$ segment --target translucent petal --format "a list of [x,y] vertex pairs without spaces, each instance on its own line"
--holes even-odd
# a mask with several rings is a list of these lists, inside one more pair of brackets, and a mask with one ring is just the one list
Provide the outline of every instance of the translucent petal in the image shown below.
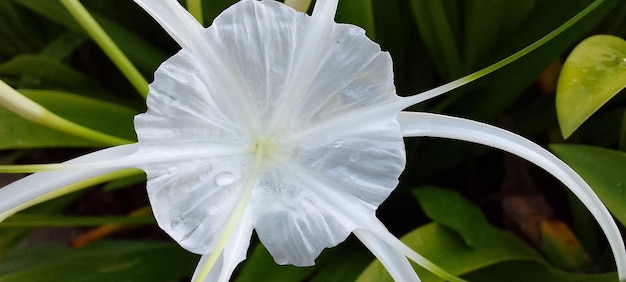
[[276,169],[265,174],[261,183],[253,196],[256,215],[255,222],[255,229],[261,241],[277,263],[282,264],[292,264],[298,266],[309,266],[314,264],[314,260],[324,248],[334,246],[345,239],[350,232],[336,220],[334,215],[328,212],[322,204],[313,200],[310,194],[312,189],[321,187],[306,187],[296,182],[298,178],[290,177],[286,171]]
[[198,69],[197,62],[190,52],[183,50],[162,64],[155,73],[155,80],[150,86],[150,92],[147,100],[148,112],[135,116],[135,129],[141,144],[163,144],[200,141],[205,142],[222,142],[226,144],[239,144],[247,147],[250,140],[245,128],[239,125],[239,120],[231,118],[237,114],[233,112],[224,113],[228,109],[222,106],[224,102],[220,91],[211,86],[198,75],[202,70]]
[[139,5],[155,19],[182,47],[192,47],[198,36],[203,28],[176,0],[160,0],[156,1],[152,0],[133,0]]
[[365,229],[356,229],[354,233],[382,263],[395,281],[420,281],[419,278],[405,256],[383,240],[376,236],[372,231]]
[[425,136],[449,138],[478,143],[501,149],[527,159],[550,173],[565,184],[581,201],[590,211],[599,223],[606,236],[611,247],[617,264],[620,280],[626,280],[626,249],[618,228],[609,212],[586,182],[568,166],[556,157],[536,144],[522,137],[507,131],[485,124],[464,119],[426,113],[402,112],[397,116],[402,128],[402,132],[405,137],[416,136]]
[[189,251],[200,254],[211,253],[221,235],[222,231],[241,195],[244,184],[251,175],[250,168],[252,156],[243,155],[237,156],[194,159],[190,159],[183,162],[168,162],[146,166],[142,168],[148,175],[147,189],[150,201],[159,226],[180,244]]
[[[230,239],[227,245],[215,264],[203,281],[209,282],[218,281],[228,281],[234,270],[239,263],[245,259],[250,240],[252,233],[252,214],[251,209],[248,208]],[[210,256],[211,255],[203,255],[195,271],[192,281],[197,281],[201,272],[203,271]]]
[[273,1],[241,1],[219,15],[206,32],[206,41],[211,43],[230,70],[231,79],[236,80],[243,93],[236,93],[244,103],[254,102],[253,107],[247,108],[262,125],[258,130],[263,134],[278,138],[316,123],[325,122],[331,117],[346,114],[350,111],[375,106],[382,102],[400,99],[395,95],[391,58],[388,54],[380,51],[380,47],[366,37],[363,30],[355,26],[336,24],[327,18],[323,24],[329,28],[321,34],[311,34],[311,30],[317,28],[315,19]]
[[[398,177],[404,166],[404,145],[399,135],[388,134],[397,130],[397,123],[393,122],[373,122],[368,128],[361,128],[361,132],[351,132],[351,136],[343,138],[319,147],[302,145],[294,150],[295,155],[283,158],[276,157],[273,169],[266,174],[261,185],[254,196],[257,215],[255,226],[260,239],[278,263],[291,263],[297,265],[311,265],[323,248],[333,246],[344,240],[349,233],[360,225],[345,214],[359,213],[366,214],[373,218],[376,208],[389,194],[398,183]],[[350,202],[350,208],[337,210],[334,206],[340,206]]]
[[[343,134],[334,139],[326,140],[323,144],[315,140],[309,143],[306,139],[296,148],[291,158],[295,160],[299,166],[310,175],[323,179],[326,183],[331,184],[330,188],[340,190],[359,199],[361,203],[370,207],[374,210],[385,200],[398,183],[398,178],[405,166],[405,159],[404,142],[400,135],[398,125],[393,118],[386,119],[379,117],[380,121],[372,120],[369,124],[358,127],[344,129]],[[315,191],[318,188],[311,188]]]

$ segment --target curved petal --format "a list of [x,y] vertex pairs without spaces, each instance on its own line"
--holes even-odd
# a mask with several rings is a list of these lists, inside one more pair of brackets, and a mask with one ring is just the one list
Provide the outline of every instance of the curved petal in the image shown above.
[[148,109],[146,113],[140,114],[135,117],[135,128],[139,142],[143,144],[191,142],[197,141],[204,142],[222,142],[226,144],[238,144],[248,146],[249,137],[244,128],[238,125],[243,122],[237,117],[240,110],[235,111],[223,106],[224,102],[220,90],[214,85],[209,85],[200,74],[202,71],[192,53],[184,50],[168,59],[156,70],[154,82],[150,84],[150,93],[147,98]]
[[403,254],[394,249],[394,247],[388,244],[375,235],[372,231],[365,229],[357,229],[353,231],[356,237],[369,249],[384,266],[395,281],[421,281],[407,259],[407,257]]
[[[129,167],[118,166],[94,169],[74,170],[36,173],[23,178],[8,185],[0,189],[0,221],[5,218],[18,211],[32,205],[36,199],[63,187],[94,177]],[[107,162],[122,158],[127,157],[135,153],[138,148],[137,144],[130,144],[105,149],[76,158],[66,162],[63,164],[79,165],[85,163],[90,163]]]
[[[405,166],[405,158],[404,143],[395,120],[387,120],[378,116],[379,121],[371,120],[368,125],[360,128],[344,128],[342,134],[336,139],[327,140],[323,143],[319,143],[315,140],[305,140],[296,148],[290,158],[309,175],[313,175],[327,183],[327,188],[339,190],[359,199],[359,203],[366,205],[375,210],[388,196],[398,183],[398,179]],[[310,187],[310,191],[316,191],[320,188]],[[318,138],[327,138],[325,135]]]
[[192,15],[179,4],[177,0],[133,0],[154,18],[179,45],[184,48],[193,46],[195,41],[200,35],[203,29],[203,27],[194,19]]
[[[348,213],[363,213],[374,217],[374,212],[378,206],[389,194],[398,183],[398,178],[404,166],[404,145],[399,133],[393,134],[398,129],[395,121],[371,122],[369,127],[348,137],[320,146],[304,144],[294,150],[293,155],[282,156],[278,155],[271,156],[273,162],[267,164],[271,168],[265,175],[254,196],[257,215],[255,226],[260,239],[278,263],[291,263],[297,265],[312,265],[323,248],[334,246],[345,239],[348,234],[357,227],[358,223],[339,215],[333,205],[348,202],[352,207],[339,212]],[[331,204],[326,199],[336,199]]]
[[[203,91],[206,95],[230,97],[237,110],[245,107],[248,111],[235,111],[234,116],[226,114],[232,121],[243,115],[248,115],[249,124],[240,124],[253,135],[270,136],[281,139],[322,122],[331,123],[334,116],[346,115],[353,111],[376,107],[381,103],[399,100],[394,88],[391,57],[367,37],[362,29],[353,25],[337,24],[332,20],[336,4],[336,0],[320,2],[323,16],[309,17],[275,1],[241,1],[219,15],[203,35],[223,65],[227,66],[228,79],[236,82],[239,91],[229,91],[228,87],[214,86],[223,82],[218,73],[225,70],[217,68],[212,60],[207,69],[212,75],[204,76],[208,91]],[[198,58],[191,61],[198,66]]]
[[192,281],[203,281],[209,282],[218,281],[228,281],[237,265],[245,259],[250,240],[252,233],[252,212],[250,208],[248,208],[238,224],[236,229],[232,235],[222,253],[215,264],[203,280],[200,280],[211,254],[203,255],[194,273]]
[[147,187],[149,199],[158,225],[182,246],[189,251],[200,254],[211,253],[218,242],[234,208],[237,204],[243,192],[245,184],[251,176],[252,156],[242,155],[240,156],[216,157],[208,159],[189,159],[183,162],[166,162],[158,164],[147,165],[142,168],[146,173],[148,177]]
[[297,177],[298,181],[311,188],[315,188],[308,196],[310,201],[317,204],[317,209],[332,217],[332,221],[340,224],[339,228],[351,231],[380,259],[393,277],[398,281],[414,281],[419,279],[406,279],[417,277],[413,269],[404,257],[407,257],[432,272],[449,281],[460,281],[456,277],[448,273],[414,251],[393,236],[375,216],[375,211],[377,207],[365,204],[356,196],[335,188],[333,184],[325,182],[323,176],[312,174],[294,166],[286,166],[282,169]]
[[299,178],[291,175],[289,170],[284,170],[280,165],[265,173],[258,186],[254,191],[252,204],[256,213],[254,225],[259,238],[276,262],[280,264],[292,264],[298,266],[310,266],[324,248],[334,246],[343,241],[351,231],[342,225],[323,205],[312,198],[310,190],[320,188],[327,189],[327,187],[312,187],[299,183]]
[[405,137],[419,136],[442,137],[478,143],[500,149],[515,154],[532,162],[550,173],[566,185],[581,201],[590,211],[600,225],[606,236],[614,254],[620,280],[626,280],[626,249],[618,228],[609,212],[586,182],[567,165],[550,153],[536,144],[516,134],[485,124],[469,120],[428,113],[401,112],[397,117],[402,128],[402,132]]

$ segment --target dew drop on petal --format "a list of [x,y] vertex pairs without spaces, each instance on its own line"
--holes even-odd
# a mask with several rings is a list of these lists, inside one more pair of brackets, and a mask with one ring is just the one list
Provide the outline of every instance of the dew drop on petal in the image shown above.
[[180,217],[175,219],[170,222],[170,228],[172,229],[176,229],[176,227],[177,227],[181,224],[182,220],[182,218]]
[[349,160],[352,162],[356,162],[360,160],[361,155],[360,153],[355,151],[356,152],[351,152],[349,155]]
[[221,172],[215,176],[215,184],[219,186],[226,186],[231,184],[235,182],[235,176],[233,173],[226,171],[222,172]]
[[333,147],[337,148],[342,146],[344,142],[342,139],[340,139],[336,140],[333,144]]

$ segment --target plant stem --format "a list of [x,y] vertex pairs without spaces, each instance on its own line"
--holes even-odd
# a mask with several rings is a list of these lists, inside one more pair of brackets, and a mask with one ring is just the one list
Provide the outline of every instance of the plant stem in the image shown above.
[[1,80],[0,81],[0,106],[1,106],[30,121],[59,131],[107,145],[118,145],[132,143],[132,141],[109,135],[80,125],[56,115],[45,108],[24,96]]
[[60,0],[60,1],[76,20],[86,31],[125,76],[142,97],[146,98],[149,90],[148,83],[142,75],[107,34],[86,9],[78,0]]
[[187,8],[190,14],[202,25],[204,25],[203,13],[202,6],[202,0],[187,0]]
[[298,11],[306,13],[308,10],[310,6],[311,0],[285,0],[284,3],[285,5],[289,6]]

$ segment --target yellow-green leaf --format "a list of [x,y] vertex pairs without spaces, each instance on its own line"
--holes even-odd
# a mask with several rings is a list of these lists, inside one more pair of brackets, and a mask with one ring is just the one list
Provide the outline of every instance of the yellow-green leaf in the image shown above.
[[556,101],[557,114],[562,133],[565,138],[569,137],[578,127],[603,105],[626,86],[626,41],[618,37],[607,35],[596,35],[585,40],[578,45],[567,58],[560,75],[557,88]]

